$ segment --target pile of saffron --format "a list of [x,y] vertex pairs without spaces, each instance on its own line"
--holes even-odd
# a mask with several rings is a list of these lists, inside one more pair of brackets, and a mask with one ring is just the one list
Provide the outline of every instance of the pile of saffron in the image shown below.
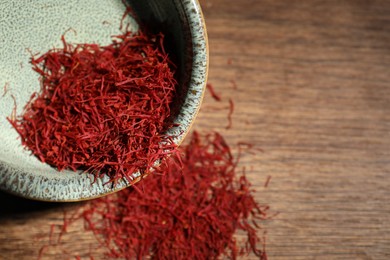
[[[268,206],[261,206],[255,201],[248,181],[243,173],[239,177],[237,167],[238,159],[233,157],[229,147],[221,135],[214,133],[202,136],[195,132],[188,145],[179,148],[181,152],[180,158],[175,155],[160,166],[155,173],[145,178],[139,183],[134,186],[111,195],[88,202],[76,216],[65,218],[64,225],[61,229],[78,219],[83,218],[85,229],[92,231],[101,245],[106,251],[106,258],[139,259],[213,259],[224,256],[230,259],[235,259],[239,256],[252,252],[261,260],[267,259],[263,238],[258,235],[261,230],[260,222],[264,221],[267,217]],[[235,234],[239,229],[244,236],[243,241],[237,241]]]
[[63,47],[51,50],[40,56],[33,56],[31,62],[33,69],[41,76],[41,89],[39,93],[34,93],[25,108],[23,114],[15,118],[7,118],[21,137],[22,143],[40,160],[59,169],[82,170],[94,174],[95,178],[108,175],[111,183],[115,184],[120,179],[132,181],[131,175],[138,170],[143,173],[149,170],[153,164],[176,149],[170,137],[163,134],[169,127],[170,107],[174,96],[177,83],[174,76],[175,66],[169,58],[163,47],[163,35],[148,35],[141,32],[133,33],[127,31],[121,35],[113,36],[111,45],[101,46],[94,44],[70,44],[62,37]]

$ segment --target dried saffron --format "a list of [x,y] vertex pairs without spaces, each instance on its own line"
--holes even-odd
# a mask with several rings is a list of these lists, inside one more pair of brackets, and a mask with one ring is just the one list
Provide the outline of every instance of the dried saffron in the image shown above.
[[230,97],[229,101],[229,105],[228,120],[228,126],[227,124],[226,129],[230,129],[232,126],[232,115],[234,111],[234,104],[232,99]]
[[[259,237],[260,222],[267,218],[266,213],[269,207],[259,205],[255,200],[250,189],[250,184],[244,174],[237,177],[237,169],[238,158],[234,158],[229,147],[221,135],[214,133],[202,137],[195,132],[187,146],[180,147],[181,157],[173,156],[158,168],[154,174],[146,178],[139,184],[111,195],[88,202],[77,218],[83,219],[85,228],[92,231],[103,247],[107,249],[106,257],[128,259],[216,259],[222,256],[235,259],[239,256],[252,252],[261,259],[267,259],[264,247],[265,240]],[[246,240],[239,244],[235,239],[235,232],[240,229],[246,236]],[[64,224],[71,222],[75,217],[70,220],[65,218]],[[179,158],[183,163],[178,163]]]
[[83,170],[94,174],[96,178],[106,174],[114,184],[121,178],[132,181],[131,175],[138,170],[143,173],[149,170],[153,164],[175,150],[172,138],[163,134],[170,126],[168,119],[171,115],[170,106],[174,97],[177,83],[174,76],[175,66],[169,58],[163,47],[163,34],[149,35],[142,32],[134,33],[127,31],[121,35],[113,36],[112,44],[105,46],[94,44],[69,44],[62,35],[63,48],[53,49],[40,56],[32,56],[31,63],[33,68],[41,77],[41,89],[39,93],[34,93],[26,106],[23,114],[17,117],[7,118],[21,137],[22,143],[40,160],[59,169]]
[[3,97],[7,94],[8,90],[9,82],[6,82],[3,87],[3,92],[2,97]]
[[267,187],[268,187],[269,184],[271,180],[271,176],[269,176],[271,175],[267,176],[267,178],[264,184],[265,189]]
[[[232,115],[234,111],[234,104],[232,99],[230,97],[229,102],[229,110],[227,118],[228,118],[228,124],[226,127],[226,129],[230,129],[232,126]],[[219,101],[217,102],[221,101],[221,99],[220,95],[216,93],[213,87],[210,83],[206,83],[208,84],[206,86],[214,100]]]
[[216,93],[213,87],[209,82],[208,84],[207,82],[206,87],[209,91],[214,100],[219,101],[221,101],[221,99],[220,95]]

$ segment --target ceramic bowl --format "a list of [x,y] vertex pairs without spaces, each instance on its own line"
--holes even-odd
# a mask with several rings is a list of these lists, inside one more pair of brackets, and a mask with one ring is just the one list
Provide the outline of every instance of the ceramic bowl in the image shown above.
[[[103,185],[108,179],[100,179],[91,185],[92,175],[68,171],[59,172],[48,165],[41,162],[21,145],[18,135],[6,119],[12,112],[14,105],[11,93],[18,103],[17,114],[21,114],[23,108],[32,93],[39,90],[38,74],[32,71],[29,61],[31,54],[25,49],[29,49],[35,53],[43,53],[52,48],[61,46],[60,37],[69,28],[74,29],[66,34],[67,41],[73,43],[95,42],[104,45],[109,44],[111,35],[120,34],[119,24],[125,8],[121,0],[76,0],[60,1],[44,0],[40,1],[21,0],[17,1],[1,1],[0,6],[1,17],[0,22],[0,92],[6,84],[7,92],[4,96],[0,95],[0,189],[27,198],[46,201],[77,201],[99,197],[125,188],[127,184],[121,181],[114,189],[109,185]],[[165,33],[166,50],[174,59],[178,67],[179,97],[175,102],[179,102],[180,107],[174,121],[180,126],[169,130],[168,134],[176,135],[175,142],[179,145],[189,130],[199,110],[205,87],[208,65],[208,54],[206,30],[201,10],[197,0],[135,0],[128,1],[137,17],[137,23],[130,14],[126,19],[133,31],[145,27],[152,31]],[[139,179],[139,173],[132,174],[134,180]]]

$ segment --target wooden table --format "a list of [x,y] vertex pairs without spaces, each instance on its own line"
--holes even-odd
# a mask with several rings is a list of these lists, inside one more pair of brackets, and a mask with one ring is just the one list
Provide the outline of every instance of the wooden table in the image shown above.
[[[208,92],[194,128],[202,132],[213,130],[221,132],[232,145],[239,141],[250,142],[265,152],[244,156],[242,164],[248,166],[248,176],[257,190],[256,197],[260,203],[270,205],[273,212],[280,212],[277,216],[264,224],[267,230],[267,250],[270,259],[390,259],[390,37],[390,1],[356,1],[246,0],[240,1],[202,0],[202,4],[208,28],[210,49],[210,64],[209,81],[224,99],[219,103],[214,101]],[[35,259],[42,244],[47,243],[51,224],[62,224],[63,208],[70,210],[79,205],[51,204],[27,201],[0,192],[0,259]],[[88,254],[88,245],[96,242],[91,234],[83,232],[81,222],[70,227],[65,239],[68,248],[83,255]],[[226,130],[229,97],[234,100],[233,129]],[[47,252],[47,258],[66,259],[56,247]],[[267,176],[273,176],[267,189],[263,187]]]

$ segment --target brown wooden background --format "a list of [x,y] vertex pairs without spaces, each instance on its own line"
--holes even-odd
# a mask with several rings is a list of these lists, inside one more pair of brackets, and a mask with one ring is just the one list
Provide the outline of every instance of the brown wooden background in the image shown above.
[[[211,57],[209,80],[223,97],[222,103],[215,102],[207,92],[204,103],[194,128],[202,132],[213,130],[221,132],[231,144],[241,141],[250,142],[265,152],[243,157],[242,165],[248,166],[248,176],[257,190],[256,196],[260,203],[267,203],[278,216],[263,224],[267,229],[267,249],[270,259],[390,259],[390,27],[390,1],[350,0],[319,1],[311,0],[252,0],[229,1],[217,0],[201,0],[207,24]],[[52,204],[26,201],[0,192],[0,259],[35,259],[40,247],[47,242],[51,224],[62,224],[63,208],[70,210],[80,204]],[[88,254],[90,244],[96,243],[92,235],[82,231],[81,223],[75,223],[64,238],[65,248],[82,255]],[[233,128],[225,131],[229,97],[235,101]],[[44,259],[68,259],[59,248],[51,248]],[[272,178],[267,190],[262,186],[269,174]],[[97,260],[102,258],[98,249],[95,255]],[[235,80],[237,87],[235,91],[231,80]]]

